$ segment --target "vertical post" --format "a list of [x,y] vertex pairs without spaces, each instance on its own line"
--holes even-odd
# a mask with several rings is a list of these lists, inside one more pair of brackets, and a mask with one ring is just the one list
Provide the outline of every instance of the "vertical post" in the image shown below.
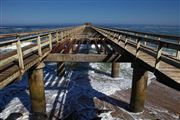
[[158,47],[156,55],[155,68],[158,69],[160,64],[161,57],[162,49],[162,43],[159,41]]
[[17,37],[18,42],[17,40],[16,45],[18,57],[18,61],[20,70],[23,74],[24,70],[24,67],[23,54],[21,47],[21,43],[19,37]]
[[118,38],[118,42],[121,42],[121,39],[122,35],[119,35]]
[[147,40],[146,42],[147,35],[145,35],[144,44],[145,47],[147,44]]
[[61,42],[63,39],[63,32],[60,33],[61,37]]
[[59,41],[59,35],[57,30],[56,35],[56,40],[58,44]]
[[128,40],[127,36],[126,38],[125,36],[125,41],[124,46],[125,50],[127,48]]
[[52,35],[53,34],[49,33],[49,47],[51,51],[52,49]]
[[58,62],[57,65],[57,76],[63,77],[65,74],[65,66],[64,62]]
[[148,76],[148,72],[140,66],[139,65],[135,63],[133,66],[134,67],[133,72],[132,88],[131,93],[130,108],[131,111],[134,112],[142,112],[144,108],[145,99],[146,95],[147,84]]
[[45,64],[44,63],[40,63],[39,65],[34,68],[31,68],[28,73],[29,77],[29,87],[30,93],[31,105],[32,111],[33,113],[38,115],[39,113],[39,115],[44,114],[46,114],[46,108],[45,95],[43,75],[43,69],[45,66]]
[[119,74],[120,72],[120,64],[119,63],[113,62],[112,65],[111,76],[114,78],[116,78],[120,76]]
[[140,44],[140,38],[136,38],[138,39],[135,41],[137,41],[136,50],[136,58],[137,58],[139,54],[141,42]]
[[41,40],[40,35],[38,35],[37,42],[38,48],[38,52],[39,56],[42,56],[41,45]]
[[104,48],[102,44],[100,44],[100,49],[101,55],[104,51]]

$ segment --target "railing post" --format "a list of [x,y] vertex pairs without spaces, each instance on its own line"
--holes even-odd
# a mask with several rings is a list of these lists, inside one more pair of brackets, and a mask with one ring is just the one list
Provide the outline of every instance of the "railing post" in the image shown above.
[[56,40],[58,44],[59,41],[59,35],[57,30],[56,35]]
[[141,42],[140,44],[140,38],[137,38],[136,53],[136,58],[137,58],[139,54]]
[[61,42],[63,39],[63,34],[62,30],[60,34],[61,36]]
[[19,67],[21,72],[23,73],[24,71],[24,67],[23,54],[21,46],[21,43],[19,37],[17,37],[18,41],[16,43],[17,51],[18,57]]
[[156,56],[155,69],[158,69],[160,64],[161,55],[162,51],[162,43],[159,41],[157,52]]
[[144,44],[145,47],[147,44],[147,40],[146,42],[147,35],[145,35]]
[[40,35],[38,35],[37,42],[38,48],[38,52],[39,56],[42,56],[41,45],[41,40]]
[[121,40],[122,35],[119,35],[118,38],[118,42],[122,41]]
[[51,51],[52,49],[52,35],[53,34],[49,33],[49,47]]
[[125,36],[125,41],[124,46],[125,50],[127,48],[128,40],[127,36]]

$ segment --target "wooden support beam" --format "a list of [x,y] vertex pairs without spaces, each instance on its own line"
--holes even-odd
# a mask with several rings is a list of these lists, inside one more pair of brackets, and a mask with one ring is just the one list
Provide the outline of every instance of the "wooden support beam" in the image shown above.
[[120,64],[119,63],[114,62],[112,63],[112,67],[111,76],[114,78],[118,78],[120,73]]
[[28,71],[29,79],[29,86],[30,94],[31,104],[32,112],[36,114],[37,118],[38,117],[37,114],[41,115],[42,114],[46,114],[46,108],[45,95],[44,84],[43,69],[45,66],[45,64],[44,63],[40,63],[37,67],[33,68],[32,68]]
[[65,63],[63,62],[57,62],[57,76],[63,77],[65,74]]
[[78,41],[78,45],[75,50],[75,53],[78,53],[81,45],[82,42],[83,44],[83,39],[82,41]]
[[131,95],[130,106],[130,110],[133,112],[142,112],[144,108],[145,99],[146,95],[147,84],[148,78],[148,72],[139,65],[135,63],[134,65],[133,63],[133,75],[132,86]]
[[45,61],[63,62],[63,61],[66,62],[130,62],[131,59],[128,58],[120,55],[120,54],[115,55],[113,54],[108,54],[110,55],[104,54],[66,54],[52,53],[54,54],[49,54],[47,58],[46,57]]
[[102,55],[104,51],[104,48],[102,44],[100,44],[100,51]]
[[100,54],[101,53],[99,48],[97,44],[97,41],[95,39],[94,42],[96,49],[97,53]]
[[111,50],[107,45],[104,40],[102,40],[102,44],[105,49],[105,52],[106,50],[108,54],[112,54],[112,51]]

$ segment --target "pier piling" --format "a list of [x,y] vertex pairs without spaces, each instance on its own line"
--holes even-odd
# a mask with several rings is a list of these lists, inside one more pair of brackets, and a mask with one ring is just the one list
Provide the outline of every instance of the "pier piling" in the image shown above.
[[117,78],[121,75],[119,75],[120,71],[120,64],[118,63],[114,62],[112,64],[112,68],[111,75],[113,78]]
[[133,73],[132,88],[131,95],[130,106],[130,110],[133,112],[142,112],[144,108],[145,99],[146,95],[147,84],[148,78],[148,72],[144,69],[142,68],[144,67],[137,65],[139,64],[134,64],[133,67],[134,67],[133,69]]
[[29,75],[29,85],[30,95],[31,103],[32,113],[36,113],[45,114],[46,112],[46,106],[45,97],[44,84],[43,69],[45,66],[45,64],[44,63],[40,63],[37,67],[30,69],[28,73]]

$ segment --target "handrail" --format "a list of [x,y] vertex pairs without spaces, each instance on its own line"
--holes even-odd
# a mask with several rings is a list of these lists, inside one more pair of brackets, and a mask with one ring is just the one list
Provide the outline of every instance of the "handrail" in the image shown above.
[[[162,41],[160,37],[158,39],[154,39],[153,37],[150,38],[146,36],[136,35],[132,35],[128,33],[125,33],[121,31],[112,30],[112,29],[103,28],[95,27],[93,25],[93,28],[103,35],[107,37],[107,38],[117,42],[122,41],[124,44],[124,48],[127,49],[127,45],[132,43],[136,50],[136,53],[135,57],[138,57],[139,54],[139,50],[142,49],[143,46],[150,48],[149,46],[141,42],[146,40],[147,41],[150,43],[155,42],[155,43],[157,47],[158,48],[154,49],[156,53],[155,54],[155,63],[154,67],[155,69],[159,69],[159,64],[162,59],[160,58],[165,57],[163,56],[167,54],[164,54],[162,53],[163,49],[162,49],[163,47],[172,49],[176,50],[176,59],[173,57],[167,56],[169,60],[168,61],[167,63],[172,65],[178,68],[180,68],[180,44],[179,40],[178,43],[174,43],[170,42]],[[132,38],[135,37],[134,41],[130,40],[128,40],[128,37]],[[124,38],[122,40],[122,36],[123,34]]]
[[[21,43],[28,40],[28,41],[30,40],[34,40],[32,41],[36,40],[35,44],[36,44],[38,45],[31,49],[36,50],[38,50],[39,55],[42,56],[41,49],[43,43],[41,42],[43,42],[41,38],[45,36],[49,38],[46,38],[47,41],[47,39],[49,40],[45,43],[43,44],[49,44],[49,47],[51,51],[52,49],[52,43],[56,41],[57,43],[59,39],[64,39],[62,38],[65,37],[69,36],[71,34],[77,29],[81,28],[81,26],[77,26],[79,27],[70,27],[66,28],[58,29],[60,31],[55,30],[55,31],[48,30],[50,31],[46,33],[43,33],[36,35],[24,37],[21,38],[17,37],[16,39],[4,42],[0,42],[0,47],[4,46],[13,45],[11,44],[16,43],[17,53],[21,55],[22,52],[23,54],[22,47],[20,47]],[[19,59],[21,58],[22,60],[22,55],[21,57],[16,55],[14,57],[10,56],[6,61],[6,59],[2,59],[0,63],[0,67],[14,60],[15,59],[19,58]],[[57,34],[54,37],[56,38],[53,38],[52,34]],[[64,36],[62,37],[61,35],[61,38],[59,38],[59,36],[60,34]],[[72,31],[70,32],[65,32],[67,31]],[[62,34],[60,33],[63,33],[64,31],[64,34]],[[30,52],[26,52],[24,53],[28,53]]]
[[[24,33],[20,35],[31,35],[33,36],[30,36],[19,38],[20,41],[24,41],[28,39],[33,39],[39,37],[37,36],[39,35],[42,36],[46,36],[50,33],[54,34],[54,33],[68,30],[76,27],[64,27],[66,28],[61,28],[57,29],[53,30],[55,29],[46,31],[41,31],[41,33],[36,32]],[[0,47],[7,45],[9,45],[15,42],[17,42],[17,39],[12,39],[14,40],[11,40],[0,42]],[[20,37],[19,35],[21,34],[15,34],[13,37],[17,37],[15,38]],[[8,35],[7,33],[6,37],[3,37],[6,38],[10,37]],[[13,34],[9,34],[10,36],[11,38],[12,36],[11,35]],[[1,35],[0,34],[0,38],[3,38]],[[38,34],[38,35],[34,35],[32,34],[36,34],[34,33]],[[47,33],[44,33],[45,32]]]
[[[14,61],[18,61],[18,68],[20,68],[16,71],[19,71],[15,73],[14,72],[12,76],[7,76],[1,81],[0,82],[0,90],[11,82],[18,77],[19,77],[22,75],[29,69],[34,65],[42,60],[51,52],[53,44],[60,42],[60,40],[64,40],[69,39],[77,32],[83,29],[85,27],[83,26],[76,26],[78,27],[73,27],[65,28],[53,31],[49,30],[47,33],[43,33],[31,36],[23,37],[22,38],[18,37],[14,40],[13,40],[6,42],[1,42],[0,46],[5,46],[13,43],[16,47],[16,49],[12,51],[8,51],[7,53],[1,55],[0,58],[0,67],[4,69],[8,68],[7,66],[13,62]],[[32,53],[34,53],[38,55],[38,59],[34,62],[29,64],[25,63],[26,57],[27,56]],[[21,46],[22,42],[27,41],[31,41],[29,40],[33,41],[33,43],[24,47]],[[29,57],[31,57],[30,55]],[[6,56],[3,56],[4,55]]]
[[[166,47],[172,49],[178,50],[179,52],[180,48],[180,44],[178,44],[180,40],[180,37],[176,36],[169,36],[169,40],[171,37],[171,39],[176,38],[173,40],[177,40],[177,43],[166,41],[161,40],[162,38],[163,37],[156,38],[152,38],[155,36],[149,36],[145,35],[143,36],[139,34],[126,33],[123,31],[119,31],[111,29],[99,27],[96,27],[104,30],[106,30],[111,31],[125,35],[126,37],[128,36],[138,38],[144,39],[142,40],[147,41],[153,43],[153,42],[157,44],[160,42],[162,43],[162,47]],[[160,34],[159,36],[161,36]]]
[[119,28],[112,28],[108,27],[110,28],[98,27],[99,28],[113,30],[121,31],[128,32],[132,33],[137,34],[145,35],[152,36],[159,38],[160,36],[160,38],[169,39],[176,39],[176,40],[180,39],[180,36],[172,35],[163,34],[151,33],[147,32],[143,32],[132,30],[123,29]]
[[58,31],[64,29],[66,29],[75,27],[76,26],[73,26],[69,27],[65,27],[61,28],[51,29],[52,30],[46,29],[38,30],[27,32],[14,33],[6,34],[0,34],[0,39],[8,38],[12,37],[25,36],[35,34],[40,34],[46,32],[54,31]]

